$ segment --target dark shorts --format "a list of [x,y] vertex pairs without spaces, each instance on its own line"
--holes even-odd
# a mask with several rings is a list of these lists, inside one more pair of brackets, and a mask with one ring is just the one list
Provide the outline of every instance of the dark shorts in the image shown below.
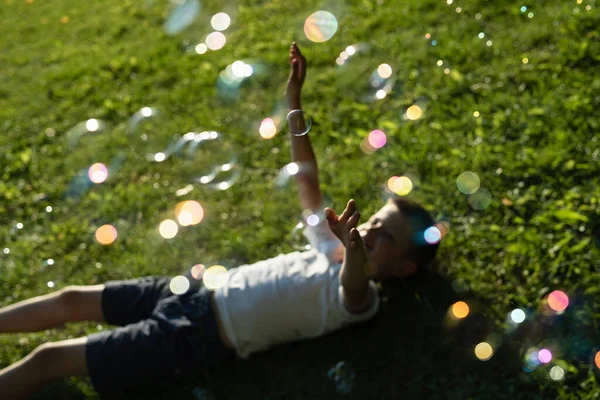
[[88,338],[86,353],[89,375],[96,391],[102,394],[111,393],[120,393],[145,387],[152,383],[169,384],[188,377],[206,375],[219,364],[235,356],[235,352],[225,347],[219,337],[215,317],[211,307],[211,291],[197,283],[183,295],[172,294],[169,287],[171,277],[144,277],[137,279],[107,282],[102,295],[102,308],[107,324],[121,326],[115,329],[91,334]]

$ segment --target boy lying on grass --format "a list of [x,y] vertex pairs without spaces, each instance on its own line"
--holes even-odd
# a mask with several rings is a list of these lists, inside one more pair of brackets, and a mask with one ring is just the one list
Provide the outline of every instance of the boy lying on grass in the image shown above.
[[[89,286],[72,286],[0,309],[0,333],[41,331],[67,322],[92,321],[120,326],[113,330],[102,331],[85,337],[43,344],[23,359],[0,371],[0,399],[23,399],[55,380],[70,376],[89,376],[94,387],[100,393],[112,393],[141,387],[150,382],[167,382],[216,368],[235,356],[243,358],[281,343],[315,337],[373,317],[379,308],[379,297],[374,281],[408,278],[432,261],[438,245],[429,245],[423,239],[423,232],[435,222],[423,207],[413,202],[398,198],[390,200],[365,223],[358,225],[360,217],[354,200],[350,200],[341,215],[329,208],[324,209],[326,219],[315,226],[308,226],[304,232],[313,248],[309,251],[286,254],[229,270],[227,284],[213,291],[199,285],[182,295],[171,294],[168,277],[149,277]],[[307,172],[296,176],[302,209],[319,210],[322,206],[316,162],[308,135],[291,136],[293,161],[309,167]],[[291,72],[287,87],[289,110],[301,109],[301,90],[306,73],[306,61],[294,42],[290,51]],[[302,119],[293,123],[295,129],[305,123]]]

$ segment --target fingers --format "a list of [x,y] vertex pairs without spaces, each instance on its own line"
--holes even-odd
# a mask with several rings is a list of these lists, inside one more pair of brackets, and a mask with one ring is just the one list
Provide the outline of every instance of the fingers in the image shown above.
[[356,249],[360,247],[358,246],[362,246],[362,239],[357,229],[353,227],[350,231],[349,242],[350,240],[350,248],[352,249]]

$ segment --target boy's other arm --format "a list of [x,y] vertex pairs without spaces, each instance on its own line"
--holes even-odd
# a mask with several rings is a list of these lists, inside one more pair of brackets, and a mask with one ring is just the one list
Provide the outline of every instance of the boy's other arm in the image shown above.
[[[317,162],[308,134],[300,136],[290,135],[291,145],[291,160],[299,165],[300,171],[295,177],[299,193],[300,202],[303,209],[317,210],[322,207],[322,197],[319,184],[318,169]],[[290,50],[290,57],[291,71],[287,86],[286,94],[288,106],[288,111],[297,110],[302,110],[301,101],[301,91],[306,73],[306,60],[294,42]],[[305,122],[300,112],[293,116],[294,121],[288,121],[290,131],[293,129],[305,130]]]
[[356,227],[360,217],[360,213],[356,211],[355,201],[350,199],[343,213],[339,216],[330,208],[325,208],[325,215],[328,221],[330,228],[345,246],[344,257],[339,276],[344,295],[344,303],[347,309],[353,313],[361,313],[370,307],[375,299],[371,290],[369,290],[369,274],[368,276],[369,263],[365,248],[360,235]]

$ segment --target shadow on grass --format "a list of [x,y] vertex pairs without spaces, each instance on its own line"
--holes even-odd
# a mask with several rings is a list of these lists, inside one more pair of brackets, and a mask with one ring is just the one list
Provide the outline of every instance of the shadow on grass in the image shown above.
[[[467,301],[471,307],[471,315],[460,322],[449,320],[448,309],[459,297],[452,289],[449,280],[435,273],[427,273],[410,280],[386,284],[380,293],[382,300],[380,312],[372,320],[316,339],[282,345],[266,352],[251,356],[249,360],[236,359],[211,374],[209,378],[199,377],[167,386],[149,383],[142,391],[102,397],[109,399],[194,399],[198,400],[249,399],[329,399],[334,398],[357,399],[465,399],[470,397],[480,399],[542,399],[537,387],[521,369],[517,348],[508,343],[498,349],[491,360],[483,362],[476,359],[473,352],[475,345],[489,337],[494,328],[484,314],[487,307],[475,297],[462,293],[460,299]],[[354,372],[347,393],[340,392],[327,372],[341,360]],[[193,395],[199,388],[211,394]]]

